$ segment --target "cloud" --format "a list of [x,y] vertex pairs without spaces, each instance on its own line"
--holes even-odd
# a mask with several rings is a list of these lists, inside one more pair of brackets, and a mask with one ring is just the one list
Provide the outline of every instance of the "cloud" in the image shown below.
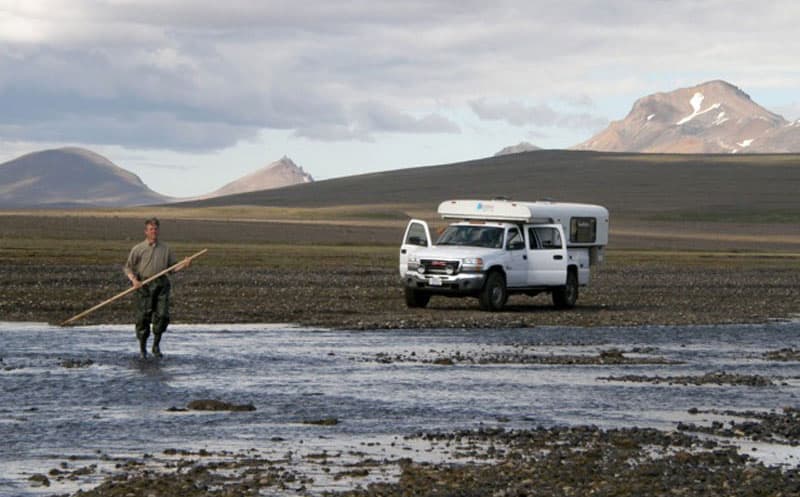
[[530,125],[537,126],[569,128],[594,129],[609,124],[607,119],[584,113],[563,113],[555,110],[547,104],[530,105],[520,102],[509,101],[503,102],[490,102],[484,99],[470,101],[470,107],[480,119],[487,120],[504,121],[511,125],[519,127]]
[[793,102],[788,104],[776,106],[773,111],[781,115],[788,120],[793,121],[800,120],[800,102]]
[[421,117],[416,117],[400,111],[380,102],[370,101],[356,104],[343,123],[314,123],[310,125],[302,125],[294,132],[295,136],[324,141],[332,141],[355,140],[369,142],[374,141],[374,133],[413,133],[420,134],[443,133],[460,133],[461,129],[456,123],[438,114],[427,114]]
[[[0,139],[53,140],[116,144],[129,147],[205,150],[224,148],[264,130],[286,130],[313,140],[370,141],[379,133],[457,133],[473,124],[449,116],[470,114],[516,126],[540,126],[582,130],[599,128],[607,122],[595,114],[610,114],[600,100],[613,97],[630,105],[639,96],[720,77],[740,86],[746,81],[769,88],[765,73],[780,74],[783,81],[798,81],[800,72],[795,61],[800,45],[795,36],[800,3],[779,0],[754,11],[750,3],[738,0],[647,2],[578,0],[573,2],[445,0],[310,2],[231,0],[129,0],[109,2],[93,0],[40,0],[24,2],[0,1]],[[561,103],[586,112],[563,112],[553,105]],[[530,101],[554,103],[530,105]]]
[[459,133],[460,129],[457,124],[438,114],[429,114],[419,118],[400,111],[380,102],[371,101],[357,105],[354,113],[356,121],[362,124],[365,129],[377,132],[426,133]]
[[0,136],[7,140],[55,143],[59,142],[76,143],[89,142],[100,145],[114,145],[123,144],[127,147],[149,149],[167,149],[181,151],[212,151],[231,146],[240,140],[255,137],[258,130],[254,127],[240,127],[218,122],[198,122],[177,120],[174,115],[167,113],[139,113],[122,119],[96,116],[91,119],[84,119],[76,115],[18,125],[0,124]]

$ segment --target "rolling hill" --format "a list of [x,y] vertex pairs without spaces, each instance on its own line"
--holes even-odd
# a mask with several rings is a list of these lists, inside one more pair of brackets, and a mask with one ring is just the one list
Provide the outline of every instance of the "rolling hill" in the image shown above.
[[0,164],[0,208],[49,207],[131,206],[164,203],[171,199],[151,190],[134,174],[117,166],[104,157],[85,149],[77,148],[62,148],[31,153]]
[[549,199],[603,204],[619,216],[661,216],[670,215],[689,218],[734,217],[782,216],[788,219],[800,219],[800,203],[796,200],[800,187],[800,155],[680,155],[612,153],[585,151],[543,150],[506,155],[447,165],[421,167],[333,179],[276,189],[228,196],[176,205],[203,207],[241,205],[302,207],[384,204],[415,204],[433,210],[440,201],[449,198],[487,198],[502,196],[520,200]]

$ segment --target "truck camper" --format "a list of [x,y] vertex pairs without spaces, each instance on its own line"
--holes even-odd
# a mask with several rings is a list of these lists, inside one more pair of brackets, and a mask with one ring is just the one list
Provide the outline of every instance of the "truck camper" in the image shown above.
[[532,296],[545,292],[552,294],[553,304],[558,308],[572,308],[578,299],[578,289],[589,284],[591,267],[602,262],[608,240],[609,216],[607,208],[596,205],[545,201],[521,202],[502,200],[446,200],[438,206],[438,215],[451,222],[434,243],[427,222],[417,219],[409,220],[400,250],[399,269],[404,287],[406,304],[410,307],[426,307],[432,294],[456,297],[478,297],[482,309],[492,311],[502,310],[510,294],[524,294]]

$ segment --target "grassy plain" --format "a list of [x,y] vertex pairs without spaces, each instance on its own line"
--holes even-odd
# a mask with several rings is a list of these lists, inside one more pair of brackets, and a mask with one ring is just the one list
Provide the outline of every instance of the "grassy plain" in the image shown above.
[[[695,324],[757,322],[800,315],[800,250],[774,250],[747,239],[729,243],[723,239],[672,239],[680,246],[650,248],[646,237],[613,235],[617,247],[608,249],[606,262],[595,271],[591,286],[582,290],[578,308],[571,311],[553,311],[548,296],[513,296],[505,313],[480,312],[476,300],[435,297],[426,309],[406,309],[397,272],[398,245],[405,221],[359,218],[349,209],[341,209],[345,216],[293,223],[293,219],[306,213],[287,209],[283,218],[242,218],[261,213],[261,208],[236,210],[236,219],[224,220],[229,211],[156,211],[162,218],[162,236],[181,257],[207,247],[210,251],[189,270],[174,276],[174,322],[292,322],[316,326],[350,328],[479,327],[509,327],[547,325],[602,326],[653,324]],[[121,267],[131,246],[141,239],[143,217],[152,213],[139,209],[104,213],[97,211],[6,213],[0,216],[0,227],[5,235],[0,242],[0,316],[5,320],[59,322],[128,288]],[[85,318],[84,323],[130,323],[131,307],[123,299]],[[737,248],[717,248],[729,244]]]

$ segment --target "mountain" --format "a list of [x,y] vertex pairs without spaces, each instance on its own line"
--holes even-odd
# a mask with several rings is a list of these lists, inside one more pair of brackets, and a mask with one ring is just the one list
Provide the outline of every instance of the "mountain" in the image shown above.
[[541,150],[541,148],[534,145],[525,141],[523,141],[518,144],[506,147],[494,154],[495,157],[505,155]]
[[303,183],[309,183],[314,181],[311,175],[298,166],[289,158],[285,156],[283,158],[229,183],[202,198],[209,198],[254,191],[271,189]]
[[749,95],[726,81],[716,80],[666,93],[658,93],[641,98],[635,102],[631,111],[623,120],[612,122],[607,128],[588,140],[574,147],[573,149],[618,152],[676,153],[783,153],[800,152],[800,120],[791,122],[753,102]]
[[149,189],[138,176],[117,166],[105,157],[85,149],[71,147],[34,152],[0,164],[0,208],[49,207],[131,206],[164,203],[173,200]]

